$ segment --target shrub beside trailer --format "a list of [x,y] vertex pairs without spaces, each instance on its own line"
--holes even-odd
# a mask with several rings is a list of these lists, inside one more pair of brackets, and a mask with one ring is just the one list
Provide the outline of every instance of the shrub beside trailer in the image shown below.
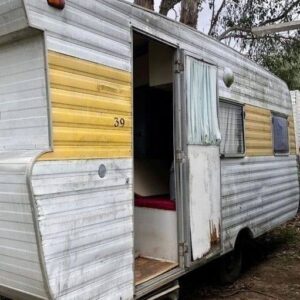
[[66,0],[64,6],[54,7],[49,4],[62,1],[30,0],[8,0],[0,4],[0,215],[0,293],[16,299],[111,299],[156,298],[177,289],[176,279],[211,260],[237,249],[242,240],[259,236],[292,218],[296,214],[299,200],[295,139],[290,94],[285,83],[230,48],[190,28],[157,14],[118,0]]

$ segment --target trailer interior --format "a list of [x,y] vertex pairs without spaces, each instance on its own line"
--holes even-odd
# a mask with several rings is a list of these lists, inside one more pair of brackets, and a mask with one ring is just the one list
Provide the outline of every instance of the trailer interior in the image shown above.
[[134,184],[135,204],[134,217],[135,247],[135,285],[140,285],[165,273],[177,267],[178,261],[177,221],[174,170],[173,89],[173,67],[174,49],[138,33],[134,33],[134,45],[133,49],[134,61],[134,98],[133,102],[134,112]]

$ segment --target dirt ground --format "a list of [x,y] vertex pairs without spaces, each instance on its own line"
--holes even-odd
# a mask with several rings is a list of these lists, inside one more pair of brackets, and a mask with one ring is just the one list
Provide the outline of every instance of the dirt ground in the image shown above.
[[210,265],[190,274],[183,279],[181,283],[181,295],[180,299],[185,300],[209,300],[222,299],[245,300],[256,299],[263,300],[270,299],[287,300],[300,299],[300,213],[294,220],[283,226],[252,242],[249,246],[243,272],[240,278],[235,284],[228,286],[221,286],[216,279],[217,269],[217,265]]

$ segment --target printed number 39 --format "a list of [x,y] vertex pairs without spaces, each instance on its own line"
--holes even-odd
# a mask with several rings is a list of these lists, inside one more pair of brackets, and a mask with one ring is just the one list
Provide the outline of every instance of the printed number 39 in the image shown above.
[[125,119],[123,118],[116,118],[118,117],[114,118],[115,122],[114,123],[114,127],[124,127],[125,125]]

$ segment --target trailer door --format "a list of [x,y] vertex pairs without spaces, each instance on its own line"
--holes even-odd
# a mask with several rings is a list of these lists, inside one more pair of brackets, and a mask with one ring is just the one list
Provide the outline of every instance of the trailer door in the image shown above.
[[219,145],[221,140],[218,119],[217,67],[211,64],[202,61],[190,55],[184,55],[184,77],[183,75],[184,92],[183,96],[186,116],[185,125],[186,123],[185,153],[187,162],[185,176],[187,215],[189,222],[187,222],[187,235],[191,245],[187,261],[189,265],[212,256],[220,252],[220,224],[221,212],[220,189],[220,162]]

